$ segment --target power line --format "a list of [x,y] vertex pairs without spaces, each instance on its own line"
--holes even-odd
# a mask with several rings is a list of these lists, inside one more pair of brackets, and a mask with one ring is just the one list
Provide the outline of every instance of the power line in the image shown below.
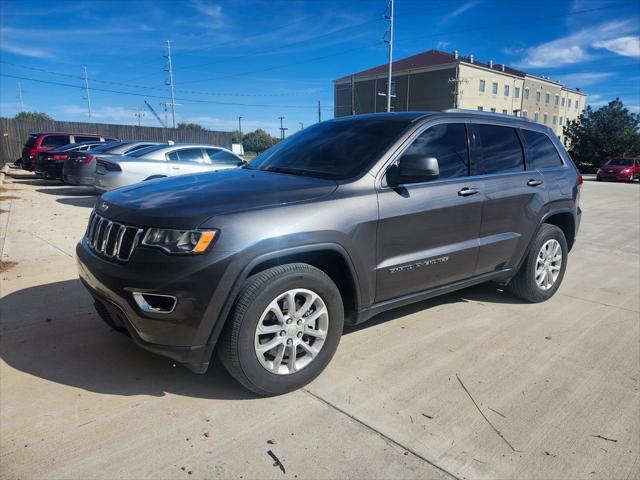
[[[285,105],[263,104],[240,103],[230,102],[219,102],[217,101],[176,97],[175,100],[190,103],[211,104],[233,106],[255,107],[274,108],[315,108],[314,106],[306,105]],[[78,85],[32,78],[2,73],[0,73],[0,76],[10,78],[29,81],[46,84],[66,87],[80,89],[84,89],[85,87]],[[150,95],[132,92],[123,91],[100,88],[92,87],[88,89],[95,92],[102,92],[146,98],[155,98],[165,100],[166,96],[154,95]]]

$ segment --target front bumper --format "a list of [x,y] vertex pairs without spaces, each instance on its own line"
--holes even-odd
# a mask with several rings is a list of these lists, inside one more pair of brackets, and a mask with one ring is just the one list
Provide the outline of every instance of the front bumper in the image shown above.
[[598,173],[596,176],[597,180],[602,181],[629,181],[633,175],[630,173],[621,174],[619,173]]
[[[213,252],[200,256],[170,256],[157,249],[139,247],[135,249],[128,263],[124,264],[102,258],[89,249],[85,238],[77,246],[76,251],[80,279],[96,301],[96,308],[103,319],[113,327],[127,332],[136,344],[145,349],[172,359],[197,373],[203,373],[207,370],[215,344],[211,339],[211,334],[222,309],[219,288],[224,288],[225,282],[220,282],[230,259],[222,252]],[[168,314],[142,312],[133,298],[133,291],[177,296],[178,302],[174,310]]]

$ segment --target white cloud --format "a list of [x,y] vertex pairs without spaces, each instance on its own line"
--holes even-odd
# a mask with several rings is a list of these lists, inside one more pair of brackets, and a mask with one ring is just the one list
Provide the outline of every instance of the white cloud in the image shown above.
[[[134,116],[135,110],[119,106],[105,106],[107,107],[93,108],[92,111],[92,119],[101,120],[107,122],[123,123],[128,123],[132,124],[137,123],[137,118]],[[78,105],[63,105],[55,107],[55,111],[63,115],[80,116],[87,117],[87,107]]]
[[440,21],[438,25],[442,25],[449,22],[453,20],[474,7],[478,4],[478,1],[473,0],[462,4],[451,12],[443,17]]
[[613,76],[614,72],[580,72],[578,73],[567,74],[559,77],[560,81],[572,88],[590,86],[601,82]]
[[596,48],[602,48],[610,51],[622,56],[635,57],[640,57],[640,37],[630,36],[616,38],[617,39],[599,41],[592,44]]
[[54,55],[50,52],[46,50],[38,48],[32,48],[16,45],[3,39],[0,43],[0,50],[10,53],[30,57],[43,59],[47,59],[54,58]]
[[[539,68],[543,67],[550,68],[558,67],[586,62],[595,58],[592,48],[605,48],[614,52],[614,47],[621,38],[620,36],[635,29],[636,22],[632,19],[606,22],[592,27],[585,28],[573,34],[533,47],[525,49],[525,56],[518,66]],[[611,48],[602,45],[606,42]]]
[[191,0],[191,5],[200,13],[210,18],[206,26],[215,29],[224,26],[225,22],[224,14],[221,5],[203,0]]
[[449,42],[445,41],[438,41],[436,45],[436,48],[442,50],[446,48],[449,44]]
[[[238,123],[237,119],[229,120],[208,116],[185,116],[181,121],[189,123],[198,123],[210,129],[219,130],[234,130],[238,128]],[[252,131],[259,128],[274,131],[279,129],[279,122],[267,122],[243,120],[242,124],[243,132]]]

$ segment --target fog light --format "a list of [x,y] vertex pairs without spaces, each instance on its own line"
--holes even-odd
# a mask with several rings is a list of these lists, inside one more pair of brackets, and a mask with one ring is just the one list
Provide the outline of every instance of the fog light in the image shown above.
[[170,313],[174,310],[177,303],[177,297],[169,295],[153,294],[147,293],[133,292],[132,294],[136,303],[141,310],[148,313],[159,313],[166,314]]

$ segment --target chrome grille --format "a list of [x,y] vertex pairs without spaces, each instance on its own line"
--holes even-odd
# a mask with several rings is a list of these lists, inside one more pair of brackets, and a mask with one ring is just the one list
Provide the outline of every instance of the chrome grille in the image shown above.
[[128,261],[134,249],[139,242],[143,229],[114,222],[94,212],[93,212],[90,217],[86,234],[88,246],[91,250],[108,258],[123,261]]

